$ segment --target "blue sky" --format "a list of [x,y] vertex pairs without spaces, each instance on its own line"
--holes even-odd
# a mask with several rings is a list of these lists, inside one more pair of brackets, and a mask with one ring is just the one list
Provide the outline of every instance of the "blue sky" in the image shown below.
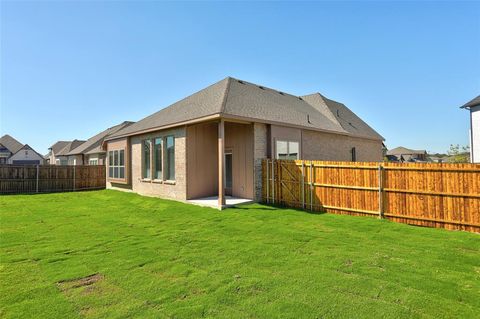
[[57,140],[86,139],[104,129],[126,120],[138,120],[227,76],[231,76],[298,95],[318,92],[344,103],[384,136],[388,147],[404,146],[432,151],[446,151],[451,143],[468,144],[468,113],[458,107],[480,93],[480,2],[231,2],[227,3],[213,2],[165,3],[159,2],[9,2],[1,1],[0,93],[0,134],[9,134],[43,152]]

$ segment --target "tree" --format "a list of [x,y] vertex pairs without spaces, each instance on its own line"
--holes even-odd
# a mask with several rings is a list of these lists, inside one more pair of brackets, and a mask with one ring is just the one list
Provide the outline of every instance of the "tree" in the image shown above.
[[468,163],[470,159],[469,146],[461,146],[458,144],[451,144],[450,147],[449,151],[447,152],[449,156],[449,161],[453,163]]

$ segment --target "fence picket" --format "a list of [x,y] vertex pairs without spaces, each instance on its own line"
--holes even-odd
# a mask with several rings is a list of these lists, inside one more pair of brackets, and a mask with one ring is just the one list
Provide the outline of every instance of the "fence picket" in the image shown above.
[[[342,214],[383,217],[393,221],[424,226],[480,232],[480,164],[395,163],[311,161],[297,161],[277,160],[273,161],[269,179],[264,180],[264,184],[269,184],[272,179],[272,203],[293,207]],[[291,189],[299,186],[302,197],[297,199],[291,193]],[[269,161],[265,160],[264,168],[269,171]],[[281,174],[284,169],[289,174]],[[298,173],[294,173],[296,168]]]

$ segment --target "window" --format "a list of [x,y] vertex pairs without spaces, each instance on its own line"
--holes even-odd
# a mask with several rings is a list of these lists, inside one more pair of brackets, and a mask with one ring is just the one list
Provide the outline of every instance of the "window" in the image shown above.
[[89,159],[89,165],[98,165],[98,160],[96,159]]
[[356,149],[354,146],[351,150],[351,155],[352,161],[354,161],[355,163],[356,159]]
[[174,136],[167,136],[166,139],[166,155],[165,172],[166,170],[165,179],[168,180],[175,180],[175,147]]
[[154,178],[159,180],[163,179],[162,172],[162,148],[163,142],[162,138],[155,138],[154,141],[154,150],[153,154],[154,158],[153,157],[154,169]]
[[142,178],[148,180],[168,180],[172,181],[175,180],[175,140],[174,136],[168,136],[164,137],[158,137],[151,139],[144,140],[142,143]]
[[[109,173],[109,178],[122,179],[126,178],[125,177],[125,164],[124,157],[125,151],[123,150],[115,150],[113,151],[109,151],[108,155]],[[95,159],[90,161],[95,161],[97,164],[98,162],[99,161]],[[93,165],[97,165],[95,164],[90,164]]]
[[145,179],[150,179],[151,177],[151,152],[150,148],[151,142],[150,140],[144,140],[143,143],[143,165],[142,163],[143,170],[142,177]]
[[293,160],[299,159],[299,144],[298,142],[288,141],[276,141],[276,159]]

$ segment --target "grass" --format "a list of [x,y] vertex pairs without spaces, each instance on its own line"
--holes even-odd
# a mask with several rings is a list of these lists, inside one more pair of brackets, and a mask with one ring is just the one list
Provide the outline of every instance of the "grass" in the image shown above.
[[247,318],[478,318],[480,311],[480,236],[476,234],[415,227],[371,218],[308,213],[259,205],[250,205],[222,211],[115,191],[98,191],[73,193],[0,197],[0,253],[1,261],[0,284],[0,318],[120,318],[131,317],[154,318],[196,318],[200,317]]

